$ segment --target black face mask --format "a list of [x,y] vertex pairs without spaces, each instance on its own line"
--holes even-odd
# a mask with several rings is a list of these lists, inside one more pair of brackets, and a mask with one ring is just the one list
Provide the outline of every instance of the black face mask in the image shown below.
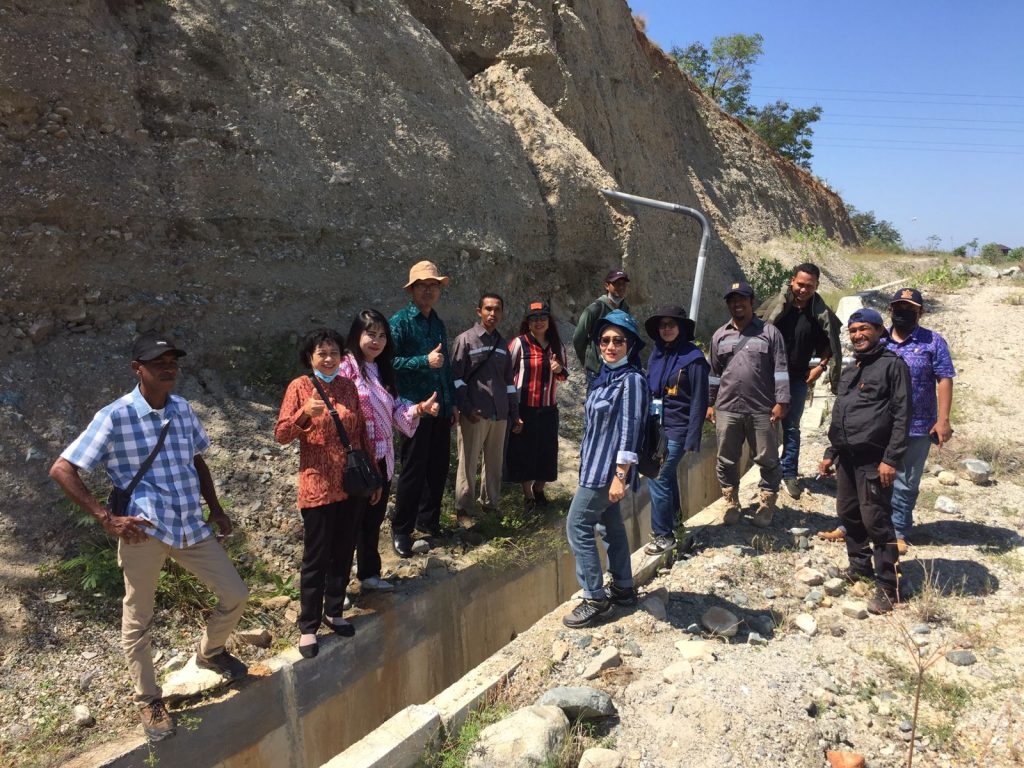
[[893,308],[891,311],[891,317],[894,328],[901,331],[911,331],[917,326],[918,318],[917,311],[913,308]]

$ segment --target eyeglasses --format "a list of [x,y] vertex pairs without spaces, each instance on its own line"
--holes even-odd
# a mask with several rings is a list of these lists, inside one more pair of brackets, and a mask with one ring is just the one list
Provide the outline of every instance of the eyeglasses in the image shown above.
[[622,346],[626,344],[626,339],[622,337],[601,337],[598,342],[600,347],[613,346]]

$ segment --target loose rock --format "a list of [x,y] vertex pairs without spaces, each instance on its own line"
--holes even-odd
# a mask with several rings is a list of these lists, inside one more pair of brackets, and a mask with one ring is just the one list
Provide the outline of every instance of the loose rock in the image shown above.
[[589,748],[582,754],[578,768],[621,768],[623,761],[622,755],[613,750],[602,748]]
[[81,728],[88,727],[94,724],[95,720],[87,706],[80,704],[74,706],[73,710],[74,724]]
[[510,768],[534,768],[547,760],[560,749],[565,740],[569,722],[562,710],[554,706],[534,705],[519,710],[503,720],[489,726],[481,731],[477,744],[466,763],[467,768],[490,768],[501,765]]
[[608,646],[598,653],[585,668],[583,674],[584,679],[595,679],[603,670],[621,665],[621,657],[618,649],[613,646]]
[[740,621],[736,615],[723,608],[715,606],[707,610],[701,617],[701,623],[705,629],[713,634],[724,637],[732,637],[736,635]]
[[938,480],[941,485],[948,486],[953,486],[957,485],[957,481],[955,473],[945,470],[938,473]]
[[968,650],[954,650],[946,653],[945,657],[947,661],[956,666],[969,666],[975,664],[977,660],[974,654]]
[[800,613],[794,619],[794,625],[802,632],[809,636],[814,636],[817,632],[817,623],[811,615],[806,613]]
[[947,496],[941,495],[935,500],[934,509],[945,514],[955,515],[959,515],[961,511],[960,507],[954,500]]
[[867,604],[862,601],[847,601],[842,604],[841,609],[845,616],[856,619],[864,619],[868,618]]
[[991,474],[991,467],[988,463],[978,459],[968,459],[963,462],[963,466],[971,482],[977,485],[984,485],[989,482]]
[[821,572],[814,569],[805,567],[798,570],[794,575],[794,579],[799,582],[810,587],[822,585],[824,581],[824,576]]
[[666,683],[673,684],[679,684],[688,682],[693,677],[694,671],[692,666],[688,661],[682,660],[674,662],[662,671],[662,678]]
[[610,696],[606,693],[590,687],[567,687],[562,686],[548,690],[535,702],[539,705],[555,706],[561,709],[571,721],[591,719],[610,716],[616,713],[616,708]]
[[272,643],[272,634],[266,629],[252,629],[246,630],[236,631],[235,636],[242,642],[255,647],[262,648],[269,648]]

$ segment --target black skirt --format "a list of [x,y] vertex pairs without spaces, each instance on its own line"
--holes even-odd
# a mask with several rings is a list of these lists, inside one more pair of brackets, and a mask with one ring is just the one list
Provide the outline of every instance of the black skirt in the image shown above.
[[539,481],[549,482],[557,480],[559,416],[557,406],[538,407],[520,406],[519,414],[524,423],[520,434],[510,433],[506,452],[505,471],[505,481],[510,482]]

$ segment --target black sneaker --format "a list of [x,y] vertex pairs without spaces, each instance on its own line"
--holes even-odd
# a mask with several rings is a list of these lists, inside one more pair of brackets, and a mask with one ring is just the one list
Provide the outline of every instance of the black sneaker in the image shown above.
[[234,681],[245,677],[248,673],[248,668],[245,664],[225,650],[209,658],[204,658],[201,653],[197,651],[196,662],[197,667],[218,673],[228,681]]
[[799,499],[801,495],[801,487],[797,477],[790,477],[788,478],[784,478],[782,485],[788,495],[795,500]]
[[576,609],[563,618],[563,625],[572,628],[584,628],[598,623],[601,617],[610,612],[612,606],[610,600],[593,600],[584,598]]
[[537,490],[534,494],[535,501],[537,506],[541,508],[547,507],[549,501],[542,490]]
[[149,704],[141,708],[140,713],[143,730],[149,742],[156,742],[170,737],[175,734],[175,725],[162,699],[156,699]]
[[609,601],[613,604],[619,606],[631,606],[637,604],[638,600],[637,590],[633,587],[620,587],[612,583],[609,588]]
[[676,541],[673,535],[660,535],[656,536],[652,534],[652,539],[646,546],[644,552],[649,555],[658,555],[670,550],[675,546]]

